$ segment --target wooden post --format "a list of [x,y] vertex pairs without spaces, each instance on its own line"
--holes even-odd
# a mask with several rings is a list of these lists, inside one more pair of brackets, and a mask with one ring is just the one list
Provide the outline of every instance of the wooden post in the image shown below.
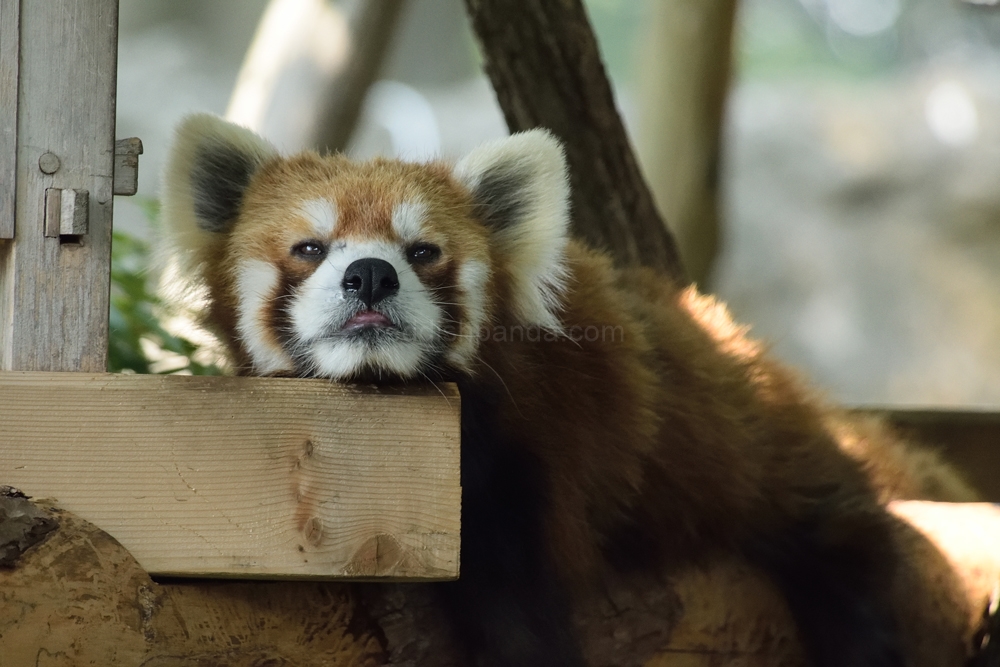
[[[0,0],[0,246],[5,240],[14,238],[14,219],[17,111],[17,91],[19,48],[19,26],[20,0]],[[0,314],[0,323],[4,320]],[[0,256],[4,252],[0,248]]]
[[[0,180],[0,238],[12,231],[12,241],[0,241],[0,370],[51,370],[100,372],[106,371],[113,185],[118,4],[117,0],[51,0],[44,2],[0,1]],[[13,230],[9,214],[9,157],[12,145],[16,150]],[[66,221],[53,236],[45,236],[47,190],[50,203],[60,200],[60,211],[49,210],[50,221]]]

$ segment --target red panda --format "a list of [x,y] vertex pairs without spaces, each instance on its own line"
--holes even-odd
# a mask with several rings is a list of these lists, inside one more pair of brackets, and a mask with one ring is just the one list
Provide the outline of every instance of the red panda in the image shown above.
[[463,544],[460,580],[437,586],[472,664],[514,667],[584,665],[571,620],[574,596],[604,571],[695,564],[718,552],[738,553],[768,574],[787,598],[812,661],[817,666],[900,666],[905,664],[885,584],[898,560],[870,452],[841,450],[835,432],[848,422],[824,409],[731,318],[720,303],[644,268],[617,269],[608,257],[571,239],[567,167],[559,141],[542,129],[486,144],[453,165],[379,159],[358,163],[340,155],[301,154],[284,158],[254,133],[209,115],[194,115],[181,124],[167,169],[163,212],[180,273],[206,292],[206,323],[219,334],[240,374],[322,377],[345,382],[457,382],[462,396]]

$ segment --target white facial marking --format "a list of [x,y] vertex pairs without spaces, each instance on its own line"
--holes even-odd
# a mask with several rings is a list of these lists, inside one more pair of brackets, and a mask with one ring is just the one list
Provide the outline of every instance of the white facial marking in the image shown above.
[[459,338],[447,354],[447,359],[460,368],[469,369],[476,352],[481,328],[485,323],[487,305],[486,300],[486,287],[490,274],[489,266],[477,260],[470,260],[461,266],[457,280],[466,314],[466,319],[459,332]]
[[338,216],[336,207],[334,203],[324,199],[314,199],[305,202],[300,209],[300,213],[305,219],[311,223],[317,236],[321,238],[329,237],[333,232],[336,226]]
[[397,235],[406,243],[411,243],[419,240],[423,232],[423,223],[427,213],[427,206],[422,201],[403,201],[396,205],[392,213],[392,226]]
[[[395,244],[380,241],[336,245],[314,273],[302,283],[296,291],[290,311],[295,341],[311,372],[335,379],[346,377],[367,367],[406,377],[418,374],[436,348],[442,323],[442,312],[403,256],[402,250]],[[344,293],[342,282],[347,268],[354,261],[365,258],[375,258],[387,261],[396,269],[399,286],[398,292],[376,306],[400,328],[399,334],[376,344],[354,338],[339,337],[340,328],[358,311],[358,302]]]
[[238,315],[237,330],[241,339],[249,354],[255,370],[264,374],[280,371],[289,371],[293,369],[293,362],[271,335],[264,321],[264,308],[273,297],[279,278],[278,270],[272,264],[259,260],[247,260],[240,264],[237,271],[236,288],[238,300]]

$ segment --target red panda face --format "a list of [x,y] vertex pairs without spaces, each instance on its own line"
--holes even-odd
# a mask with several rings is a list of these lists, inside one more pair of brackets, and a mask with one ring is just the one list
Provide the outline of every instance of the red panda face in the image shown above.
[[482,332],[501,323],[527,324],[558,330],[558,298],[563,284],[567,218],[566,174],[560,147],[546,132],[535,132],[486,145],[452,167],[439,163],[420,165],[388,160],[355,163],[341,156],[320,157],[312,152],[284,159],[254,134],[210,116],[194,116],[183,123],[168,169],[164,213],[179,265],[187,277],[208,290],[211,318],[235,348],[235,356],[257,374],[285,373],[332,378],[384,380],[453,375],[474,370]]
[[473,220],[471,201],[446,168],[379,162],[356,165],[341,157],[325,159],[309,155],[264,165],[246,190],[242,214],[226,244],[223,266],[229,267],[232,295],[237,311],[237,331],[259,372],[294,371],[307,375],[341,379],[364,375],[379,377],[412,377],[448,365],[467,366],[472,352],[463,329],[474,328],[482,322],[490,274],[488,230]]

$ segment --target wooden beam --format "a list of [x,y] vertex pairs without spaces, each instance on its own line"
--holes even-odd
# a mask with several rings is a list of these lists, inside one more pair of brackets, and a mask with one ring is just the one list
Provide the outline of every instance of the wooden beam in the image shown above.
[[19,65],[19,52],[20,0],[0,0],[0,241],[14,237],[17,112],[17,89]]
[[113,535],[153,575],[252,577],[329,577],[443,580],[457,577],[461,495],[459,472],[459,396],[453,386],[400,389],[363,389],[319,380],[0,372],[0,481],[36,498],[48,498]]
[[906,437],[939,449],[945,460],[958,468],[968,482],[980,493],[983,500],[1000,504],[1000,412],[967,410],[879,408],[867,408],[861,411],[884,418],[894,426]]
[[[0,370],[78,371],[97,372],[106,370],[109,293],[117,53],[118,0],[51,0],[20,3],[19,56],[16,103],[16,191],[14,241],[0,243]],[[44,236],[45,190],[87,191],[87,233],[80,235]],[[7,14],[19,3],[3,0],[3,60],[9,63]],[[0,89],[0,118],[11,103],[8,90]]]

